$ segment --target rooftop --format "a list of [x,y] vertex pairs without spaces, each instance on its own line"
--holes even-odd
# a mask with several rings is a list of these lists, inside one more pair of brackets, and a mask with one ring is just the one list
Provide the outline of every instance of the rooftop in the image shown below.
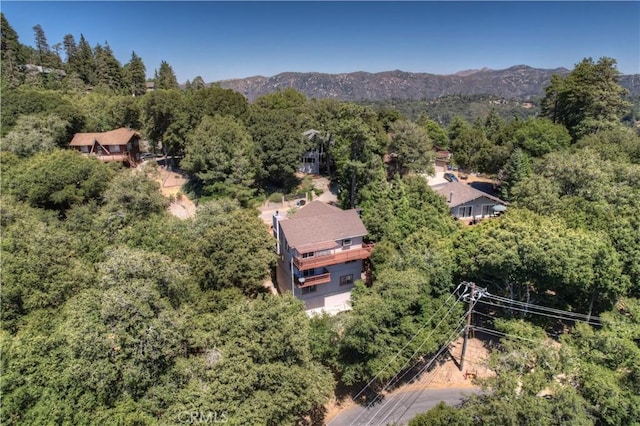
[[129,142],[133,136],[140,136],[136,131],[126,128],[121,128],[113,130],[99,133],[76,133],[73,138],[69,146],[92,146],[96,141],[101,145],[105,146],[114,145],[123,145]]
[[482,197],[484,197],[494,201],[499,204],[506,204],[504,201],[492,195],[476,189],[469,185],[461,182],[446,182],[448,183],[439,184],[432,187],[433,190],[444,196],[447,200],[450,207],[455,207],[464,204]]
[[367,235],[367,231],[355,209],[343,210],[319,201],[313,201],[296,212],[288,219],[281,220],[280,225],[290,246],[295,248],[306,247],[317,247],[334,246],[336,241],[343,239]]

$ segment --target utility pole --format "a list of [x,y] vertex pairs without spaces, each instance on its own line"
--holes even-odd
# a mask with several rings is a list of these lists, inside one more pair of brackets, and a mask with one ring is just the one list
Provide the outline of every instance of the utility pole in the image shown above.
[[471,291],[468,310],[467,315],[467,323],[464,332],[464,337],[461,355],[459,366],[460,371],[463,371],[464,363],[464,359],[466,351],[469,332],[471,325],[471,320],[472,310],[474,305],[475,289],[475,283],[471,282]]

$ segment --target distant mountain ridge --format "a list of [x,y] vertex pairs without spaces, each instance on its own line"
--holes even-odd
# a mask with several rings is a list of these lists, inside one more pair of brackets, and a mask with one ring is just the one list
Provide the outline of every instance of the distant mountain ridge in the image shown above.
[[[257,76],[239,79],[233,79],[216,82],[223,88],[228,88],[242,93],[251,101],[262,95],[292,87],[311,98],[332,98],[347,101],[395,99],[431,99],[449,95],[493,95],[504,98],[526,100],[544,95],[544,88],[548,85],[553,74],[565,75],[570,71],[566,68],[546,69],[533,68],[525,65],[518,65],[502,70],[493,70],[486,68],[478,70],[467,70],[449,75],[441,75],[425,73],[412,73],[397,70],[377,73],[359,72],[331,74],[313,72],[307,73],[286,72],[270,77]],[[628,89],[633,96],[640,96],[640,74],[621,76],[621,85]]]

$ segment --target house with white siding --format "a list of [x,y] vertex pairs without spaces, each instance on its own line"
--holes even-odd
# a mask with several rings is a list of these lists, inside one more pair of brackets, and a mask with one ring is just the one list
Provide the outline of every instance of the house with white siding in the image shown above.
[[433,186],[432,189],[445,197],[449,206],[452,215],[458,219],[469,220],[478,220],[488,217],[495,216],[497,211],[503,211],[507,203],[499,198],[474,188],[467,184],[460,182],[448,182]]

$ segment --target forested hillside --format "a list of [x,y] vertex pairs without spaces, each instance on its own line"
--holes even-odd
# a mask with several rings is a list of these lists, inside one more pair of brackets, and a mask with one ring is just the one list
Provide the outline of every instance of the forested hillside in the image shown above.
[[[510,308],[490,307],[485,326],[504,337],[489,361],[497,375],[480,383],[487,391],[454,407],[441,405],[413,420],[412,425],[633,424],[640,416],[640,143],[632,104],[628,101],[613,59],[584,60],[566,75],[551,78],[539,103],[539,115],[505,119],[493,108],[468,120],[457,114],[445,125],[425,112],[412,120],[391,106],[377,109],[349,102],[311,99],[291,88],[248,101],[242,94],[196,80],[180,90],[169,64],[163,62],[154,80],[156,89],[146,92],[142,58],[135,55],[122,67],[104,45],[91,47],[82,35],[77,46],[69,36],[66,61],[49,49],[42,30],[37,50],[23,46],[2,15],[0,253],[2,261],[1,424],[173,424],[217,421],[235,425],[277,425],[324,424],[324,407],[338,387],[354,396],[372,395],[414,362],[422,366],[459,334],[466,306],[452,296],[460,281],[471,281],[510,302]],[[271,277],[275,260],[274,241],[255,208],[272,195],[309,191],[296,173],[303,151],[321,147],[329,156],[328,174],[339,189],[340,205],[360,208],[370,241],[377,243],[371,258],[372,286],[359,281],[352,295],[352,310],[335,316],[308,317],[301,302],[288,295],[272,295],[262,284]],[[183,192],[198,203],[196,216],[185,220],[170,215],[150,166],[128,169],[65,149],[74,133],[103,131],[128,126],[138,130],[152,149],[182,158],[180,166],[191,177]],[[435,146],[453,151],[453,166],[494,176],[509,207],[505,214],[468,227],[453,219],[446,201],[428,186],[423,174],[432,172]],[[530,303],[546,306],[551,313],[574,312],[582,321],[570,321],[559,315],[537,316],[522,308]],[[312,128],[318,136],[309,140],[302,134]],[[44,69],[20,67],[33,61]]]
[[[298,73],[288,72],[269,77],[259,76],[215,82],[224,88],[229,88],[242,93],[251,100],[263,95],[288,88],[293,88],[310,97],[322,99],[326,98],[353,101],[423,100],[451,96],[461,96],[490,95],[502,99],[525,101],[541,97],[553,75],[565,75],[570,71],[564,68],[550,69],[538,69],[523,65],[517,65],[501,70],[482,69],[465,71],[450,75],[440,75],[424,73],[410,73],[397,70],[377,73],[357,72],[338,74],[310,73]],[[634,96],[640,96],[640,74],[621,76],[620,83]]]

